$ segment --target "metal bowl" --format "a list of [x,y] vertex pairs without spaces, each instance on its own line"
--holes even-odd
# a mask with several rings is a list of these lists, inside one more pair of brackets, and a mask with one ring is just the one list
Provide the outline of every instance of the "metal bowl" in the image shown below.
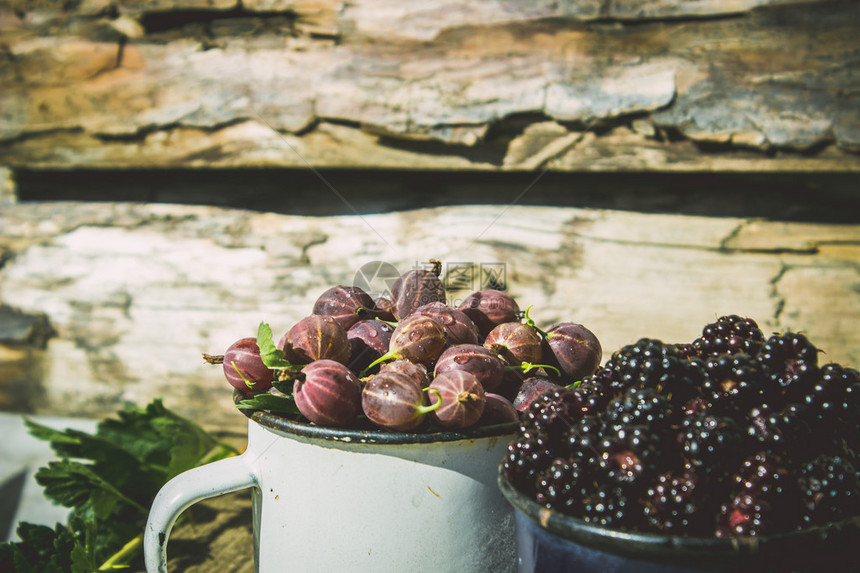
[[822,526],[789,533],[759,537],[725,539],[664,535],[615,530],[589,524],[582,520],[545,508],[515,488],[500,467],[497,483],[503,495],[515,510],[519,573],[538,571],[544,573],[556,571],[638,573],[697,573],[705,571],[745,572],[836,572],[860,570],[860,563],[852,555],[860,545],[860,516]]

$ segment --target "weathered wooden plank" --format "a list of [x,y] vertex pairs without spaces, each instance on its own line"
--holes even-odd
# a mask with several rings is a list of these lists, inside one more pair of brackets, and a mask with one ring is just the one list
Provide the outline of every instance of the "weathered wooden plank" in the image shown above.
[[776,222],[735,218],[650,214],[569,207],[539,207],[494,205],[447,207],[363,215],[311,217],[205,207],[147,204],[21,203],[2,210],[0,246],[12,254],[0,271],[0,303],[31,313],[44,313],[57,334],[45,348],[8,348],[0,357],[0,404],[21,404],[36,412],[95,416],[110,413],[124,400],[144,403],[156,397],[205,424],[240,431],[245,419],[234,411],[220,368],[204,364],[199,354],[221,352],[237,338],[253,335],[260,320],[267,320],[278,334],[309,312],[317,295],[333,284],[351,284],[359,267],[370,260],[388,261],[402,271],[430,258],[471,266],[477,275],[472,284],[449,292],[452,302],[480,286],[480,268],[504,269],[511,291],[542,325],[566,319],[585,323],[597,333],[608,352],[644,336],[679,342],[693,340],[704,325],[722,314],[735,313],[754,317],[766,331],[790,328],[806,332],[827,354],[827,360],[860,365],[860,334],[853,326],[860,315],[860,295],[857,291],[860,245],[858,226]]
[[[18,167],[64,167],[109,165],[196,166],[211,160],[215,165],[246,166],[297,165],[295,154],[266,151],[288,133],[302,144],[308,164],[386,166],[401,162],[435,168],[594,170],[631,169],[682,170],[857,170],[860,127],[855,52],[860,44],[860,8],[854,3],[829,1],[792,3],[750,2],[602,2],[593,16],[571,13],[587,4],[499,2],[457,3],[352,3],[330,21],[331,4],[324,2],[188,5],[172,2],[126,2],[116,18],[97,12],[26,12],[23,20],[7,10],[0,19],[5,57],[0,58],[0,79],[6,87],[0,95],[0,163]],[[525,157],[521,141],[552,122],[560,126],[540,136],[547,145]],[[303,31],[299,23],[316,19],[319,26],[336,26],[332,35]],[[357,131],[345,146],[330,136],[332,125]],[[360,154],[344,153],[356,141],[361,143]],[[446,13],[445,19],[427,19],[427,13]],[[584,140],[576,136],[585,130],[595,134]]]

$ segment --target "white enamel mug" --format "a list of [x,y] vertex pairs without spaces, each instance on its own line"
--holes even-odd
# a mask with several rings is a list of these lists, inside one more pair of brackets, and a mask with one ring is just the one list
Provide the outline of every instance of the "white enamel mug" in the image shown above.
[[451,572],[507,572],[516,570],[516,542],[513,512],[497,488],[498,468],[517,429],[514,423],[453,432],[418,434],[324,428],[259,411],[245,413],[249,416],[248,443],[245,453],[187,471],[168,482],[155,497],[145,530],[144,549],[147,572],[166,572],[166,547],[171,529],[180,512],[199,500],[252,487],[255,563],[257,572],[372,572],[376,573]]

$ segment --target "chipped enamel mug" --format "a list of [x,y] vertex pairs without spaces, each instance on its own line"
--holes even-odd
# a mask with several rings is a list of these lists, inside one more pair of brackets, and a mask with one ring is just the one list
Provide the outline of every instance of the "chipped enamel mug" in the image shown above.
[[497,469],[516,430],[516,423],[481,427],[458,432],[412,433],[324,428],[260,411],[248,411],[248,446],[243,454],[189,470],[171,480],[160,491],[153,502],[144,536],[145,563],[148,573],[166,572],[166,552],[171,528],[182,511],[197,501],[251,487],[255,561],[257,572],[430,572],[511,572],[516,570],[516,543],[513,511],[500,493],[496,482]]

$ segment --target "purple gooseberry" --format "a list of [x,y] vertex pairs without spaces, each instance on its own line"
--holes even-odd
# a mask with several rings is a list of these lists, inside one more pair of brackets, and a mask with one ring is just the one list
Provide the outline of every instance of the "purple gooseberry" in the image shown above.
[[478,328],[481,336],[486,337],[492,329],[501,324],[518,320],[519,307],[515,299],[505,292],[493,289],[486,289],[470,293],[457,308],[466,314]]
[[481,384],[473,374],[463,371],[451,371],[439,375],[435,377],[427,389],[438,392],[438,396],[434,392],[430,398],[431,406],[441,401],[441,406],[431,413],[431,418],[442,427],[451,430],[464,429],[475,425],[483,412],[485,401],[485,393]]
[[449,343],[454,345],[461,344],[477,344],[479,341],[479,333],[477,328],[472,321],[465,313],[442,302],[431,302],[416,309],[413,314],[421,314],[432,318],[436,320],[445,328]]
[[426,406],[425,401],[425,392],[415,381],[404,374],[393,369],[382,371],[371,378],[364,387],[361,393],[361,406],[366,417],[374,424],[382,428],[398,431],[409,431],[415,429],[423,423],[427,414],[439,406]]
[[275,376],[273,370],[265,366],[260,356],[260,351],[255,338],[243,338],[230,345],[223,356],[223,369],[226,379],[233,387],[245,392],[264,392],[271,388]]
[[349,361],[351,349],[347,334],[341,325],[332,317],[320,315],[311,315],[302,319],[293,326],[281,341],[286,360],[294,364],[308,364],[316,360],[329,359],[345,364]]
[[346,331],[360,320],[366,319],[372,315],[375,306],[372,298],[359,287],[338,285],[330,288],[320,295],[313,307],[312,313],[317,315],[332,316]]
[[438,359],[435,366],[434,374],[437,376],[446,372],[457,370],[467,371],[474,375],[482,385],[485,391],[493,391],[501,384],[505,371],[505,367],[499,357],[484,347],[476,344],[460,344],[447,348]]
[[304,417],[313,423],[324,426],[347,427],[353,423],[361,405],[361,386],[354,373],[341,363],[326,358],[312,362],[303,368],[294,383],[293,394],[297,407]]

